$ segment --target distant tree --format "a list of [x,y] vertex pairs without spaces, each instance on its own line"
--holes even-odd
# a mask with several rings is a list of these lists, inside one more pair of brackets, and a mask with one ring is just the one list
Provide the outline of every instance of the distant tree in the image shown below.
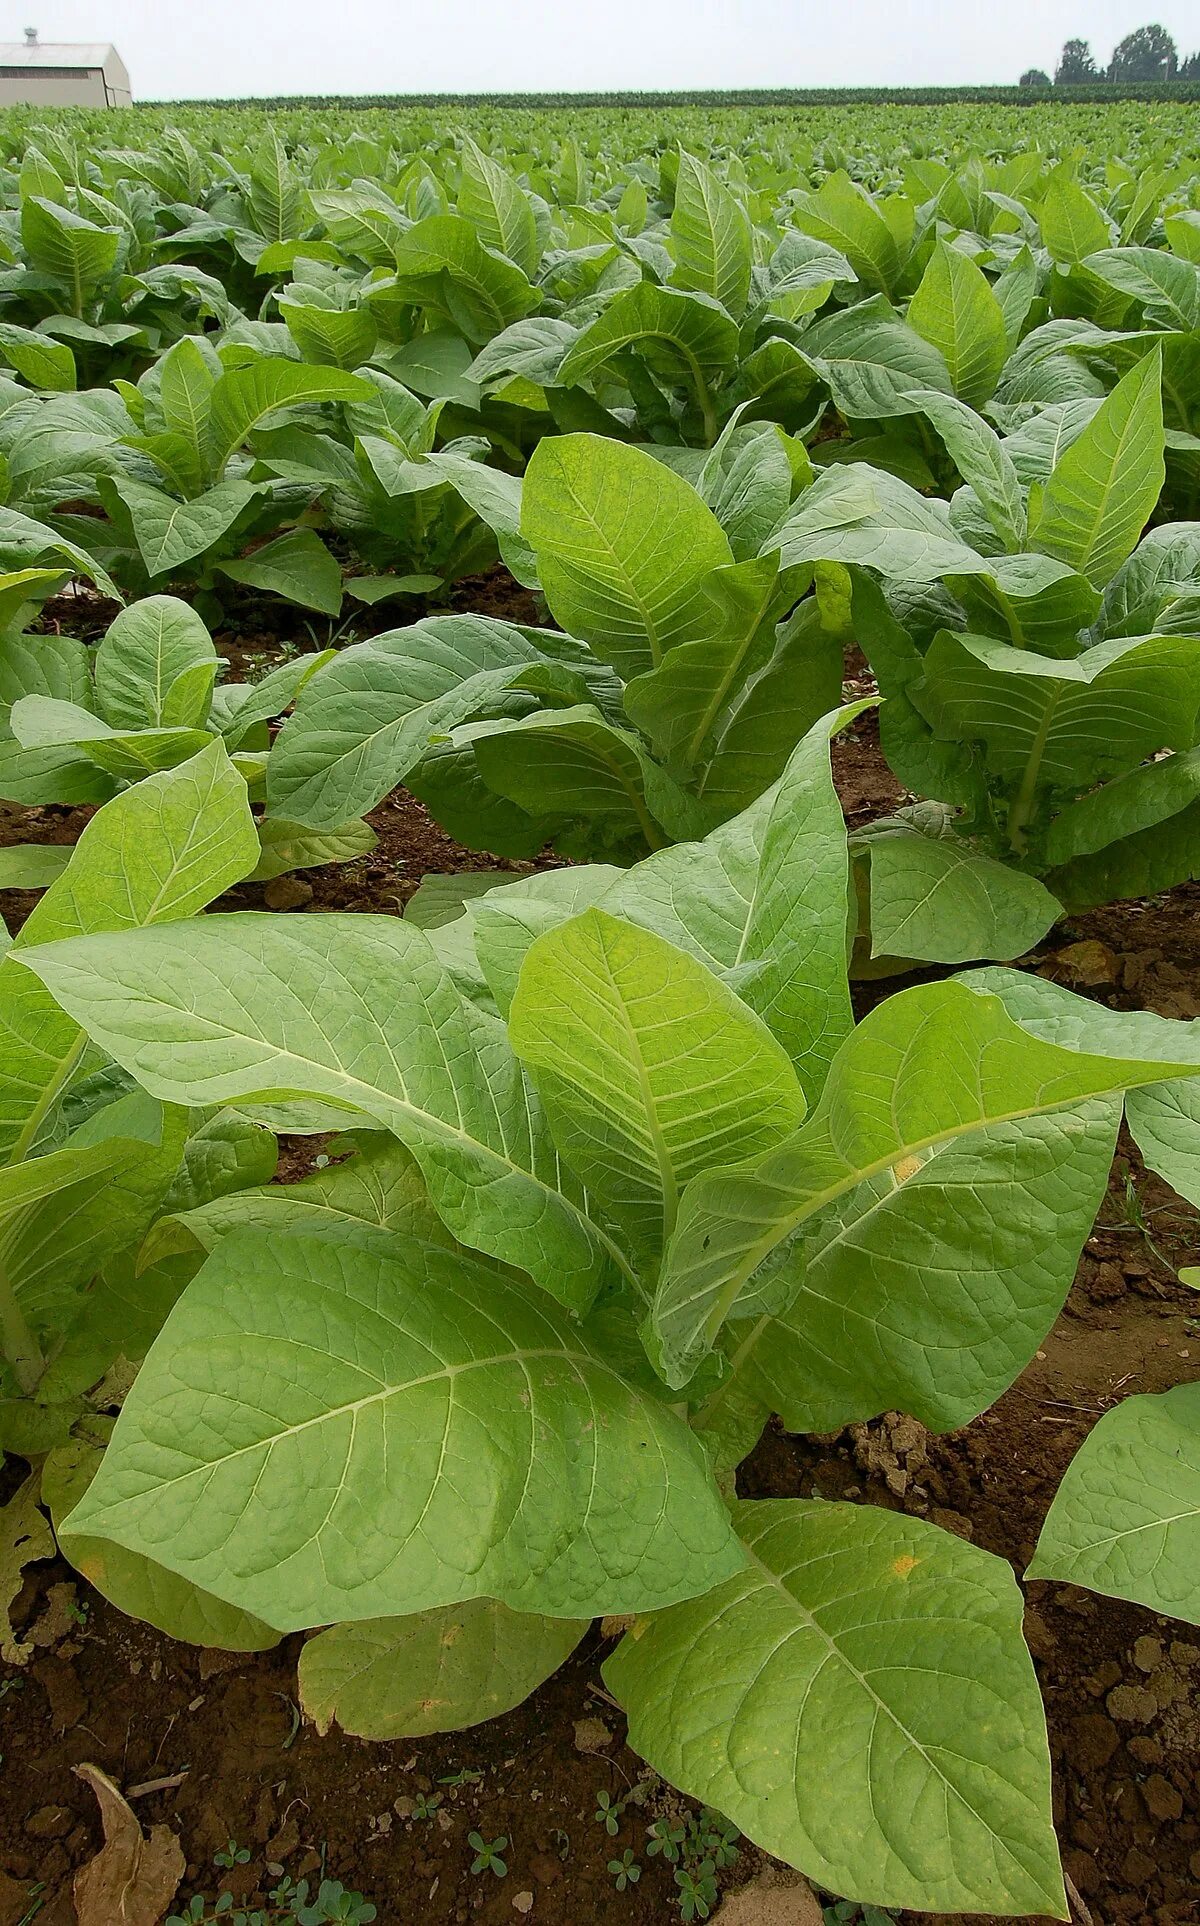
[[1066,40],[1054,78],[1054,85],[1073,86],[1093,84],[1099,81],[1102,77],[1094,62],[1088,41],[1078,38]]
[[1052,84],[1050,76],[1043,70],[1036,68],[1031,68],[1022,73],[1019,82],[1020,88],[1049,88]]
[[1151,24],[1131,32],[1115,47],[1108,73],[1109,80],[1120,82],[1143,82],[1168,81],[1174,78],[1178,62],[1177,51],[1173,39],[1160,24]]
[[1181,80],[1190,81],[1200,81],[1200,50],[1180,62],[1176,77]]

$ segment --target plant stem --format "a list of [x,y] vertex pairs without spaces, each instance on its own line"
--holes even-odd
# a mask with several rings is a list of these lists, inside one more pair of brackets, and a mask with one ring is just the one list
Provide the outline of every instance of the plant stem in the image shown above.
[[54,1103],[72,1076],[87,1046],[88,1040],[86,1032],[80,1030],[78,1037],[68,1053],[61,1061],[58,1068],[29,1114],[8,1160],[11,1165],[22,1162],[35,1142],[41,1126]]
[[0,1346],[22,1393],[28,1395],[35,1390],[45,1368],[44,1357],[19,1305],[14,1288],[5,1270],[0,1265]]

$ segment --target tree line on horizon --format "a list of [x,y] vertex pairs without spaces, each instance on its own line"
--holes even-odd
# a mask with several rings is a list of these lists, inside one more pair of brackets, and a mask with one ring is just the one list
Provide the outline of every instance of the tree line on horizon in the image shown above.
[[1180,60],[1174,39],[1159,23],[1139,27],[1117,43],[1107,69],[1096,65],[1088,40],[1072,37],[1065,42],[1053,79],[1043,69],[1029,68],[1020,76],[1020,87],[1076,87],[1104,83],[1133,84],[1149,82],[1200,81],[1200,50]]

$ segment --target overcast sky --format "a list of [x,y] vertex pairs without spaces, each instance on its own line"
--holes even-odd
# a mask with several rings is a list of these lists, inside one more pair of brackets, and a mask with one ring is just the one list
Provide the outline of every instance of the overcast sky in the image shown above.
[[1053,70],[1063,40],[1076,34],[1090,40],[1096,60],[1106,62],[1116,41],[1148,18],[1161,20],[1185,52],[1200,40],[1195,0],[1010,0],[678,0],[374,0],[102,0],[3,0],[0,37],[18,41],[26,24],[36,26],[43,41],[113,41],[131,72],[135,99],[408,92],[665,89],[836,85],[1012,83],[1029,64]]

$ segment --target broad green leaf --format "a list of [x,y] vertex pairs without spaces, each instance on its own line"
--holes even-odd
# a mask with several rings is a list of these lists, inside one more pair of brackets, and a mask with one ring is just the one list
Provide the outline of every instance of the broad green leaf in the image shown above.
[[298,1665],[301,1708],[323,1735],[336,1723],[346,1733],[376,1740],[394,1740],[468,1728],[513,1709],[549,1677],[580,1643],[589,1621],[549,1618],[536,1613],[516,1613],[492,1599],[476,1599],[461,1605],[399,1618],[379,1619],[334,1627],[306,1643]]
[[1005,1562],[928,1524],[882,1510],[841,1504],[767,1501],[736,1504],[733,1519],[750,1556],[747,1568],[701,1598],[633,1626],[603,1672],[629,1717],[629,1743],[668,1781],[727,1815],[755,1843],[831,1890],[882,1907],[1068,1915],[1052,1822],[1049,1754],[1036,1678],[1021,1636],[1022,1597]]
[[314,828],[333,829],[368,810],[420,761],[433,734],[444,733],[483,707],[526,667],[542,659],[534,645],[514,626],[487,618],[466,615],[430,617],[344,650],[299,692],[295,712],[279,735],[268,764],[269,811]]
[[243,559],[216,563],[217,571],[231,579],[280,596],[301,606],[335,618],[340,612],[342,601],[342,578],[340,565],[313,529],[302,527],[289,530]]
[[1026,244],[991,286],[1004,318],[1009,353],[1016,350],[1038,289],[1038,266],[1031,250]]
[[[230,1651],[263,1652],[278,1643],[278,1634],[261,1621],[197,1589],[153,1561],[110,1542],[79,1537],[72,1541],[71,1562],[102,1595],[126,1614],[149,1623],[173,1638],[197,1645]],[[85,1493],[103,1458],[103,1446],[89,1437],[74,1437],[53,1450],[42,1471],[42,1496],[57,1529]],[[88,1431],[108,1430],[106,1422],[90,1419]]]
[[[1122,851],[1111,848],[1125,839],[1167,824],[1200,799],[1200,749],[1169,756],[1136,768],[1097,789],[1091,790],[1061,811],[1048,826],[1044,847],[1047,862],[1059,866],[1106,851],[1111,864],[1120,866]],[[1158,893],[1154,888],[1134,893],[1148,895]],[[1168,838],[1175,829],[1167,827]]]
[[140,1372],[96,1479],[64,1525],[62,1539],[101,1537],[143,1554],[281,1630],[381,1617],[491,1597],[518,1609],[566,1617],[653,1609],[726,1578],[743,1560],[698,1445],[678,1416],[624,1382],[550,1300],[466,1259],[420,1246],[407,1253],[362,1229],[329,1237],[240,1232],[210,1257],[174,1311]]
[[1176,614],[1186,618],[1200,593],[1200,522],[1165,523],[1149,531],[1128,560],[1118,570],[1106,586],[1096,627],[1098,637],[1147,634],[1175,627]]
[[869,865],[869,933],[872,958],[885,957],[951,964],[982,958],[1009,960],[1027,952],[1061,916],[1061,905],[1037,879],[1002,864],[948,830],[923,833],[925,826],[893,817],[871,825],[859,837]]
[[232,753],[252,728],[279,715],[292,704],[309,681],[335,658],[336,651],[331,649],[297,657],[269,671],[255,683],[221,683],[215,691],[208,725],[219,728]]
[[378,337],[376,318],[365,308],[334,309],[280,298],[279,310],[305,362],[350,371],[359,369],[373,354]]
[[[967,613],[967,627],[1047,656],[1068,657],[1078,655],[1082,633],[1095,617],[1100,597],[1086,577],[1048,556],[1024,553],[990,557],[988,571],[970,576],[948,576],[947,585]],[[1140,633],[1151,633],[1152,625]]]
[[81,315],[86,294],[114,270],[121,246],[121,234],[115,229],[98,226],[70,209],[36,195],[23,199],[21,206],[21,240],[30,264],[64,284],[76,315]]
[[590,433],[543,438],[530,460],[522,489],[521,533],[534,551],[544,592],[554,617],[566,631],[581,638],[626,678],[656,666],[675,645],[717,632],[722,625],[720,611],[704,590],[708,572],[733,563],[728,540],[710,509],[691,486],[641,450]]
[[787,1055],[763,1024],[705,966],[660,937],[593,909],[536,939],[525,959],[508,1021],[513,1048],[534,1073],[560,1152],[636,1247],[655,1253],[673,1230],[681,1191],[697,1173],[759,1152],[782,1139],[804,1116],[804,1098]]
[[166,430],[183,437],[198,464],[202,464],[206,446],[215,374],[206,357],[194,338],[189,335],[176,342],[158,362],[158,402]]
[[[207,629],[193,608],[176,598],[161,595],[148,597],[120,612],[95,652],[95,689],[103,718],[114,727],[134,730],[164,726],[199,727],[206,718],[218,659]],[[193,669],[201,672],[195,679],[195,697],[181,714],[177,693],[180,679]]]
[[315,831],[277,817],[265,817],[258,821],[262,850],[259,862],[248,880],[264,882],[296,870],[352,861],[376,848],[377,837],[369,824],[359,818],[327,831]]
[[[830,738],[865,707],[856,703],[820,720],[797,745],[781,778],[757,803],[697,843],[681,843],[653,855],[613,883],[598,900],[605,910],[657,933],[733,982],[744,1002],[761,1016],[792,1058],[809,1101],[816,1101],[831,1060],[853,1025],[846,974],[849,871],[842,814],[830,768]],[[483,911],[484,920],[507,913],[512,899]]]
[[303,211],[303,191],[283,145],[272,128],[259,144],[250,164],[247,202],[257,232],[267,241],[277,243],[297,234]]
[[1161,1394],[1129,1397],[1102,1416],[1069,1466],[1046,1519],[1027,1577],[1055,1579],[1135,1602],[1155,1612],[1200,1624],[1200,1385],[1186,1383]]
[[866,420],[886,419],[915,412],[914,391],[931,390],[952,393],[953,383],[941,349],[926,341],[885,302],[877,299],[820,317],[801,337],[803,358],[828,388],[834,404],[845,417]]
[[407,387],[426,398],[452,400],[469,409],[478,410],[481,398],[480,385],[466,375],[473,358],[471,348],[460,334],[449,328],[432,328],[401,345],[384,358],[382,350],[377,353],[376,360]]
[[235,1229],[250,1227],[271,1233],[331,1229],[362,1222],[393,1232],[408,1243],[425,1242],[453,1250],[459,1248],[432,1207],[418,1164],[404,1146],[385,1132],[372,1132],[338,1140],[339,1159],[294,1183],[265,1184],[237,1190],[160,1219],[149,1232],[140,1255],[143,1264],[198,1248],[207,1253]]
[[111,478],[111,487],[129,513],[138,549],[150,576],[166,574],[214,547],[228,532],[238,518],[259,493],[259,485],[239,480],[222,482],[190,501],[179,501],[147,483],[119,475]]
[[1063,166],[1051,174],[1037,211],[1043,241],[1053,260],[1061,265],[1069,267],[1081,262],[1085,257],[1109,246],[1111,235],[1108,223],[1090,196],[1069,174]]
[[458,211],[470,222],[486,245],[506,255],[532,280],[536,276],[540,255],[536,222],[529,200],[506,170],[481,150],[474,140],[464,134],[461,147],[461,170],[458,198]]
[[[5,1276],[32,1331],[49,1333],[53,1355],[52,1370],[60,1372],[65,1330],[79,1306],[81,1291],[112,1258],[140,1240],[180,1166],[187,1119],[179,1109],[166,1109],[137,1090],[105,1107],[71,1134],[63,1148],[8,1165],[0,1173],[0,1246]],[[41,1362],[33,1373],[5,1329],[3,1346],[21,1381],[43,1378]],[[57,1387],[67,1394],[85,1389],[90,1379]]]
[[[546,1127],[499,1025],[469,1011],[420,930],[396,918],[363,916],[287,917],[245,913],[200,918],[184,929],[146,929],[133,936],[84,938],[21,954],[95,1040],[154,1092],[191,1106],[242,1101],[274,1103],[307,1096],[344,1108],[347,1120],[369,1116],[402,1138],[420,1162],[436,1206],[459,1239],[530,1272],[549,1292],[581,1309],[589,1303],[618,1253],[588,1213],[581,1192],[564,1177]],[[364,1002],[365,984],[387,984],[387,992]],[[205,983],[204,1010],[198,1009],[194,986],[201,975]]]
[[1059,557],[1102,589],[1132,552],[1156,505],[1165,479],[1160,355],[1155,349],[1126,374],[1076,440],[1060,456],[1044,487],[1039,514],[1031,519],[1031,545],[1040,552]]
[[[667,1381],[684,1383],[728,1316],[750,1316],[755,1272],[811,1218],[818,1251],[831,1238],[829,1262],[860,1278],[855,1297],[844,1283],[826,1299],[803,1272],[800,1287],[813,1295],[789,1328],[794,1352],[820,1351],[820,1373],[792,1370],[782,1351],[780,1323],[765,1312],[738,1344],[739,1366],[785,1375],[795,1406],[849,1409],[844,1416],[792,1428],[821,1429],[884,1409],[903,1408],[947,1429],[984,1408],[1015,1376],[1057,1314],[1103,1193],[1118,1114],[1111,1102],[1090,1102],[1170,1075],[1161,1063],[1064,1051],[1025,1032],[995,995],[944,982],[895,994],[860,1023],[835,1059],[820,1104],[797,1135],[754,1163],[703,1176],[687,1188],[658,1286],[651,1326]],[[880,1237],[889,1260],[862,1271],[853,1254],[860,1217],[871,1249]],[[945,1295],[935,1308],[923,1280],[952,1250]],[[1031,1241],[1026,1230],[1040,1185],[1036,1206],[1045,1236]],[[817,1311],[839,1332],[813,1336]],[[964,1290],[961,1273],[977,1273],[979,1298]],[[957,1322],[960,1341],[950,1352],[946,1321]],[[1178,1070],[1187,1074],[1188,1047],[1181,1037]],[[902,1317],[915,1321],[902,1342],[898,1327]],[[938,1337],[932,1344],[924,1319],[934,1318]]]
[[129,731],[115,729],[88,710],[45,696],[28,696],[15,703],[10,719],[13,735],[22,746],[34,749],[78,748],[108,773],[123,782],[136,782],[146,774],[172,767],[198,753],[212,739],[206,730],[193,728],[151,728]]
[[47,944],[88,930],[127,928],[156,921],[191,916],[254,868],[259,846],[243,783],[216,742],[191,761],[148,779],[116,798],[85,826],[68,866],[38,904],[0,966],[0,1153],[25,1156],[83,1057],[87,1038],[17,959],[25,945]]
[[1184,750],[1195,742],[1200,639],[1166,636],[1099,643],[1072,660],[1054,660],[993,639],[941,631],[925,655],[925,679],[913,698],[941,739],[976,741],[983,743],[989,767],[1019,785],[1018,797],[1031,798],[1037,788],[1082,790],[1102,776],[1119,773],[1166,746]]
[[84,548],[41,523],[11,508],[0,506],[0,561],[8,570],[38,563],[67,564],[73,573],[93,583],[104,594],[120,604],[124,598],[114,582],[97,560]]
[[1160,248],[1126,246],[1102,250],[1086,257],[1082,265],[1113,287],[1137,300],[1146,312],[1147,321],[1192,332],[1200,330],[1200,264],[1182,260]]
[[[718,820],[749,805],[782,774],[799,738],[840,701],[843,651],[840,638],[823,624],[813,598],[799,604],[789,618],[775,627],[773,650],[728,695],[716,715],[706,763],[696,788],[708,821]],[[719,572],[709,580],[712,591],[726,597],[733,573]],[[678,652],[681,671],[703,662],[699,652],[686,647]],[[795,578],[782,574],[781,599],[795,592]],[[706,717],[713,693],[720,693],[719,681],[699,715]],[[661,671],[665,681],[671,680],[672,658]],[[632,688],[626,691],[627,709],[634,714]],[[766,556],[753,566],[761,570],[773,557]]]
[[685,150],[680,153],[671,227],[676,256],[675,285],[707,294],[719,302],[736,319],[740,319],[748,302],[752,261],[752,230],[746,212],[729,187],[712,170]]
[[[1086,834],[1090,827],[1114,826],[1115,838],[1092,852],[1075,855],[1048,872],[1047,882],[1068,910],[1077,911],[1126,899],[1151,897],[1200,876],[1200,804],[1192,800],[1175,812],[1166,806],[1182,789],[1195,789],[1195,767],[1171,769],[1169,763],[1185,763],[1185,758],[1177,757],[1135,771],[1095,793],[1096,825],[1082,815],[1087,796],[1062,814],[1063,832]],[[1150,819],[1146,826],[1139,825],[1142,815]],[[1165,782],[1157,772],[1165,770]]]
[[910,327],[941,352],[950,373],[955,395],[973,408],[981,407],[993,394],[1009,353],[1004,314],[984,274],[964,253],[943,240],[938,242],[909,305],[907,316]]
[[45,334],[9,323],[1,323],[0,328],[0,353],[31,387],[51,391],[73,391],[76,386],[76,369],[74,356],[69,346],[53,340]]
[[211,392],[208,431],[209,457],[215,474],[219,477],[231,455],[241,446],[253,429],[281,409],[300,404],[369,401],[373,391],[365,380],[344,370],[306,365],[273,356],[263,357],[246,366],[226,371],[216,382]]
[[[457,922],[431,938],[444,955],[446,944],[455,943],[459,957],[484,981],[500,1013],[507,1019],[516,990],[523,962],[535,938],[591,908],[625,872],[613,865],[594,863],[547,871],[528,877],[497,878],[495,871],[489,874],[490,888],[464,902]],[[427,878],[404,912],[411,916],[413,907],[429,884],[461,882],[460,878]]]
[[845,563],[876,570],[890,580],[919,584],[938,580],[945,575],[987,572],[990,562],[955,536],[945,504],[924,498],[906,484],[880,470],[857,465],[829,468],[797,500],[789,517],[766,546],[778,551],[784,568],[817,561]]
[[975,411],[956,399],[931,391],[920,393],[920,405],[941,437],[964,482],[973,488],[994,530],[1008,553],[1022,548],[1026,533],[1026,511],[1020,480],[1002,442]]
[[[794,485],[792,458],[798,445],[771,424],[753,424],[740,444],[723,436],[705,463],[698,486],[727,534],[737,562],[757,558],[765,541],[787,513]],[[804,483],[812,480],[812,468],[801,449]]]
[[577,824],[590,845],[597,841],[618,850],[643,845],[653,849],[695,833],[702,812],[671,776],[648,755],[639,736],[611,723],[590,703],[570,707],[539,710],[521,720],[478,723],[459,731],[459,739],[470,741],[479,770],[490,789],[517,804],[532,817],[559,818],[565,825]]
[[781,586],[778,559],[774,555],[754,557],[713,570],[703,585],[713,607],[706,612],[707,634],[675,644],[657,666],[633,676],[625,688],[624,709],[664,762],[685,779],[719,752],[720,737],[748,681],[774,647],[778,618],[792,598],[787,583]]
[[[711,408],[709,382],[726,374],[736,362],[739,335],[735,323],[718,304],[697,293],[660,287],[647,280],[618,294],[584,330],[558,366],[557,382],[566,386],[586,380],[626,348],[634,347],[670,379],[690,383],[702,408]],[[715,440],[716,419],[711,424]]]
[[73,854],[73,845],[31,844],[6,847],[0,851],[0,889],[43,891],[58,878]]
[[524,272],[511,259],[482,243],[470,221],[454,214],[434,214],[417,221],[397,237],[394,246],[396,273],[393,283],[376,283],[376,290],[368,289],[368,297],[381,293],[406,305],[415,301],[443,307],[456,327],[472,341],[481,344],[538,306],[539,295]]
[[885,294],[892,293],[900,271],[900,257],[895,238],[872,196],[858,183],[852,180],[842,167],[824,179],[818,192],[799,192],[792,196],[793,220],[804,232],[840,251],[863,283]]
[[[1000,995],[1010,1015],[1035,1037],[1070,1048],[1105,1053],[1113,1057],[1137,1055],[1153,1062],[1189,1064],[1200,1063],[1200,1033],[1193,1024],[1182,1024],[1147,1011],[1115,1012],[1037,977],[1021,973],[984,971],[965,979],[973,986]],[[1126,1097],[1126,1121],[1146,1163],[1195,1204],[1200,1198],[1200,1089],[1190,1076],[1130,1089]]]

